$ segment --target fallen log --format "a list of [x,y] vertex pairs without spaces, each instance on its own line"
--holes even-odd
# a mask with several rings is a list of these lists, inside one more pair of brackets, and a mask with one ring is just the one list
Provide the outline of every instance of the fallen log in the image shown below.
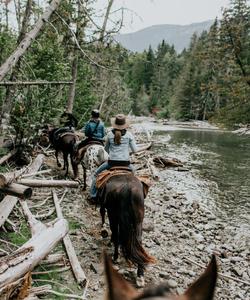
[[152,146],[152,142],[145,144],[139,144],[137,145],[138,149],[136,153],[141,152],[147,150],[149,150]]
[[159,180],[160,176],[159,178],[159,174],[158,172],[154,166],[154,164],[152,158],[149,158],[147,162],[148,169],[149,169],[152,175],[153,179],[158,180]]
[[156,166],[161,167],[183,167],[183,163],[179,160],[174,158],[164,158],[160,156],[158,156],[153,158],[153,162],[154,162]]
[[14,155],[16,154],[17,150],[16,149],[9,152],[9,153],[0,158],[0,165],[1,165],[5,162],[9,160],[7,159],[9,159]]
[[68,180],[48,180],[30,179],[22,179],[18,180],[18,183],[25,185],[27,185],[33,187],[62,187],[77,188],[79,187],[79,183],[78,181]]
[[1,187],[0,186],[0,191],[1,191],[6,194],[18,197],[23,199],[27,199],[31,197],[32,195],[32,188],[28,187],[25,185],[20,184],[16,183],[12,183],[7,186]]
[[46,225],[39,221],[34,217],[29,209],[26,201],[20,201],[20,203],[21,205],[25,216],[31,229],[32,236],[33,236],[40,233],[41,231],[46,229]]
[[46,285],[35,287],[31,287],[30,291],[30,295],[22,300],[36,300],[41,299],[36,296],[39,295],[43,295],[48,294],[48,291],[52,289],[52,286],[48,284]]
[[36,172],[28,174],[25,174],[20,177],[24,178],[31,177],[43,174],[45,174],[49,173],[53,170],[51,169],[45,169],[47,170],[43,170]]
[[[0,228],[4,223],[5,221],[9,216],[11,212],[16,204],[18,200],[18,198],[13,196],[6,196],[0,203]],[[27,169],[26,172],[29,173],[38,171],[42,164],[44,159],[44,155],[43,154],[39,154],[32,163]]]
[[[82,268],[78,259],[71,241],[69,235],[67,234],[63,239],[63,241],[72,269],[78,284],[83,285],[86,283],[86,276]],[[57,214],[58,218],[63,218],[63,216],[61,208],[59,202],[59,200],[56,193],[53,190],[53,198]]]
[[44,230],[34,236],[21,247],[11,255],[7,256],[0,260],[0,288],[18,279],[28,272],[32,270],[57,244],[68,232],[68,222],[64,219],[60,219],[53,225],[48,227]]
[[66,259],[64,254],[62,253],[54,253],[56,254],[51,254],[46,257],[43,261],[41,261],[40,265],[45,265],[54,264],[60,262],[64,262],[65,265],[66,263]]

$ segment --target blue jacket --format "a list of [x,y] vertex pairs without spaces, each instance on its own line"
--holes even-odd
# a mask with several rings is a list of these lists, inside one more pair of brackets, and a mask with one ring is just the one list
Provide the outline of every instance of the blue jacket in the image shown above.
[[[91,138],[102,140],[104,140],[103,139],[105,135],[105,129],[104,124],[102,121],[98,120],[90,119],[88,123],[86,124],[84,129],[85,135],[86,137]],[[99,122],[98,124],[97,126],[97,122]]]

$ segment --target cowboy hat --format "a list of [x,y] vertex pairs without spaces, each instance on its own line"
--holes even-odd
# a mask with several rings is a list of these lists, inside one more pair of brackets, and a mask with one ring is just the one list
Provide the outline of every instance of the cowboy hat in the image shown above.
[[129,124],[127,120],[125,115],[123,114],[117,114],[115,118],[111,118],[111,124],[114,129],[118,129],[120,130],[128,128]]

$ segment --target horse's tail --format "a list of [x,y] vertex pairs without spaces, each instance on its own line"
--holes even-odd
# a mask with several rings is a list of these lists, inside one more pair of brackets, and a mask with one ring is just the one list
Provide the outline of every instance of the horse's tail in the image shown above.
[[131,262],[142,266],[146,265],[150,263],[155,263],[155,259],[146,252],[141,243],[142,225],[142,217],[139,216],[144,213],[144,211],[140,212],[135,210],[144,209],[144,200],[143,193],[134,191],[127,185],[123,188],[128,190],[121,193],[119,193],[124,195],[123,199],[118,199],[121,203],[121,211],[119,221],[119,242],[125,259]]

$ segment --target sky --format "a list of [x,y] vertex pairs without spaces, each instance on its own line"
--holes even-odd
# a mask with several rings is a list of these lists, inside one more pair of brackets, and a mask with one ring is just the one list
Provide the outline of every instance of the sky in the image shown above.
[[[214,19],[221,16],[221,8],[229,6],[230,0],[114,0],[113,11],[114,11],[122,7],[126,8],[125,12],[124,25],[121,31],[123,33],[133,32],[141,29],[147,27],[158,24],[177,24],[182,25]],[[108,0],[97,0],[96,7],[101,11],[107,6]],[[121,13],[119,11],[112,16],[113,20],[115,20],[115,16]]]

